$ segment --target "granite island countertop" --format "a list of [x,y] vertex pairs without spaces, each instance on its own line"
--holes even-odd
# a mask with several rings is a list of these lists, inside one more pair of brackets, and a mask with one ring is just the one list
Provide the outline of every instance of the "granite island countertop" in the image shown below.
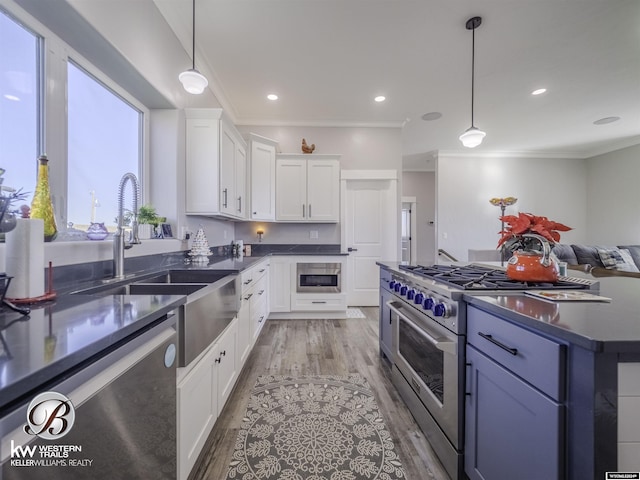
[[464,299],[468,304],[473,305],[492,313],[543,332],[595,352],[640,352],[640,279],[618,277],[598,278],[600,287],[597,295],[610,298],[610,302],[590,301],[551,301],[537,298],[524,293],[504,295],[495,294],[485,295],[465,295]]
[[[483,294],[479,292],[472,293],[461,290],[463,299],[467,304],[476,306],[488,312],[594,352],[627,352],[640,353],[640,279],[623,277],[607,277],[595,278],[590,275],[570,270],[569,276],[596,281],[598,290],[591,293],[612,299],[608,302],[580,301],[554,301],[539,299],[523,292],[506,292],[502,293],[490,292]],[[377,262],[381,267],[405,274],[408,273],[399,269],[400,262]]]

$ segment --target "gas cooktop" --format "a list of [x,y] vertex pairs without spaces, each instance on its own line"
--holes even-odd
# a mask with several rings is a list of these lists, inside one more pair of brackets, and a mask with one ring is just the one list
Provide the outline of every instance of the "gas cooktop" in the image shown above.
[[419,265],[399,265],[400,269],[421,277],[433,280],[462,290],[502,290],[555,289],[559,290],[578,289],[593,289],[593,282],[586,279],[567,277],[561,277],[557,283],[539,282],[525,282],[509,279],[503,270],[473,264],[462,266],[440,265],[423,266]]

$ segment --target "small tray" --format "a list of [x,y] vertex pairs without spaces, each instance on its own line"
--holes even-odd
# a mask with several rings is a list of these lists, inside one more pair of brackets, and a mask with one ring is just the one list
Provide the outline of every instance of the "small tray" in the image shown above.
[[545,300],[554,302],[559,301],[565,301],[574,302],[578,301],[601,302],[611,302],[611,298],[605,297],[582,291],[556,291],[534,290],[527,290],[525,294]]

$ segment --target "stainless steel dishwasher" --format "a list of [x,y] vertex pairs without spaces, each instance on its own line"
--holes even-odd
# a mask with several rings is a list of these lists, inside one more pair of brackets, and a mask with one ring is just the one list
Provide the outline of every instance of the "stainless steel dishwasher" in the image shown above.
[[[22,428],[27,422],[27,404],[2,419],[0,429],[3,435],[1,480],[24,479],[68,480],[83,479],[159,479],[174,480],[176,476],[176,388],[177,342],[176,317],[169,317],[48,390],[67,396],[75,408],[75,419],[68,433],[56,440],[44,440],[25,433]],[[36,446],[32,454],[26,449]]]

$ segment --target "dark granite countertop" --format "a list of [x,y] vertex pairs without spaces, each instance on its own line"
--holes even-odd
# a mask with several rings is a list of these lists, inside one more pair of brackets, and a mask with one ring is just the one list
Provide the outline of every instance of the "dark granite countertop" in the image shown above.
[[73,291],[98,286],[124,284],[143,280],[147,277],[172,270],[211,270],[234,274],[249,268],[270,255],[342,255],[339,245],[285,245],[253,244],[252,256],[234,257],[213,255],[208,264],[173,263],[180,261],[180,255],[175,255],[173,262],[166,256],[141,261],[138,270],[127,274],[124,278],[81,281],[73,281],[74,273],[73,266],[69,267],[69,279],[64,279],[56,284],[57,298],[54,302],[41,306],[32,306],[30,315],[22,316],[7,309],[0,311],[0,409],[4,410],[23,401],[36,390],[58,382],[62,378],[91,361],[107,353],[161,319],[169,312],[186,302],[186,296],[174,295],[109,295],[105,296],[71,295]]
[[612,277],[599,279],[600,287],[598,295],[611,298],[611,302],[575,301],[549,301],[536,298],[526,294],[509,295],[463,296],[468,303],[495,314],[587,349],[598,352],[631,352],[640,353],[640,280],[632,278]]
[[21,402],[29,400],[33,392],[59,382],[63,378],[74,372],[84,364],[100,357],[137,335],[148,327],[162,321],[166,314],[186,302],[186,296],[168,295],[107,296],[101,297],[78,295],[62,295],[52,304],[39,307],[32,307],[29,315],[25,317],[4,308],[0,315],[0,411],[6,412]]

